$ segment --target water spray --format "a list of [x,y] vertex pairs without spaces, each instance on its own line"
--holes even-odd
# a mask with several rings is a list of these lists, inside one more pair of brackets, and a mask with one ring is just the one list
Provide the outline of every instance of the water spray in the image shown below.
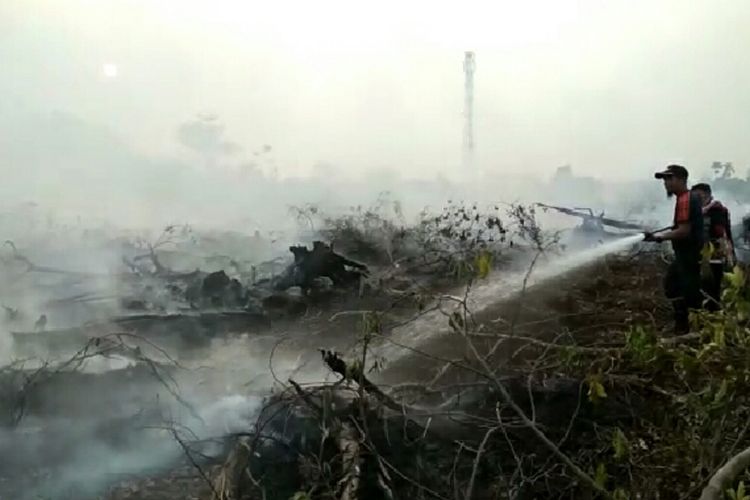
[[[644,240],[644,232],[639,232],[583,251],[548,260],[533,269],[503,276],[499,279],[475,285],[468,300],[472,311],[477,314],[494,305],[509,300],[526,288],[561,276],[610,255],[625,251]],[[392,362],[408,354],[408,350],[403,349],[403,345],[414,348],[437,335],[449,332],[444,314],[436,311],[422,316],[405,327],[396,328],[390,337],[398,343],[381,345],[378,353]]]
[[595,247],[552,261],[532,276],[531,283],[538,283],[564,274],[584,265],[588,264],[614,253],[625,251],[637,243],[643,241],[644,237],[644,233],[637,233]]

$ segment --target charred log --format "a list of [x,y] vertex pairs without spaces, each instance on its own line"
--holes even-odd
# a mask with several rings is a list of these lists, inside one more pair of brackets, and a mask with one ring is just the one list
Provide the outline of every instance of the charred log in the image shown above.
[[331,246],[319,241],[314,241],[312,251],[304,246],[293,246],[288,249],[294,254],[294,261],[274,283],[274,289],[281,291],[298,285],[306,293],[315,286],[315,281],[321,278],[328,278],[334,285],[343,287],[358,283],[360,278],[368,275],[368,269],[366,265],[356,262],[336,253]]

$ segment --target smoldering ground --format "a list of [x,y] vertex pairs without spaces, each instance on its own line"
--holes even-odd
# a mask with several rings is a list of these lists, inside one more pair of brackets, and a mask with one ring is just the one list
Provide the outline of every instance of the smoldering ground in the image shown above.
[[[125,476],[167,467],[185,454],[175,436],[203,443],[202,452],[215,453],[221,449],[221,437],[248,427],[273,380],[268,372],[268,342],[257,338],[231,344],[206,339],[199,358],[182,359],[180,348],[164,350],[153,341],[132,335],[106,320],[128,313],[127,297],[138,297],[158,307],[156,313],[179,313],[178,308],[158,288],[164,284],[145,276],[137,285],[122,259],[139,255],[138,239],[106,228],[44,228],[35,230],[6,229],[8,243],[2,248],[2,279],[5,285],[0,295],[4,309],[2,319],[3,367],[0,371],[0,389],[3,393],[0,472],[3,495],[15,498],[88,498]],[[222,265],[180,252],[172,257],[165,251],[164,264],[179,269],[194,269],[197,260],[204,269]],[[222,251],[215,250],[216,242],[208,235],[214,246],[211,253],[232,253],[239,261],[253,253],[262,262],[271,250],[246,247],[237,252],[230,234],[224,238]],[[276,370],[282,377],[293,368],[297,359],[278,357]],[[125,340],[112,338],[91,343],[89,335],[107,337],[113,333],[125,334]],[[70,335],[78,329],[87,333]],[[149,238],[147,230],[140,237]]]
[[[8,366],[3,375],[5,425],[0,440],[3,451],[3,488],[16,498],[83,498],[96,495],[123,478],[166,469],[185,459],[186,451],[181,442],[189,442],[202,457],[222,454],[222,437],[249,429],[270,388],[292,376],[300,383],[326,380],[329,374],[320,363],[312,363],[319,341],[345,349],[356,343],[351,324],[330,323],[311,327],[315,318],[252,326],[232,339],[220,334],[197,345],[168,343],[169,338],[181,334],[168,325],[157,339],[144,339],[109,322],[114,317],[128,314],[123,298],[140,297],[159,314],[184,314],[185,305],[158,293],[159,279],[127,267],[156,246],[160,264],[177,274],[226,266],[231,259],[241,269],[244,261],[257,262],[277,254],[269,239],[239,238],[231,233],[208,234],[181,226],[167,236],[169,245],[157,246],[165,239],[163,229],[134,233],[109,228],[43,227],[34,231],[7,230],[12,237],[3,249],[3,278],[8,284],[0,297],[7,309],[3,328]],[[18,352],[20,339],[43,340],[41,346],[31,341],[31,351]],[[85,325],[88,333],[65,344],[71,332]],[[34,331],[40,315],[48,317],[44,325]],[[156,263],[141,259],[147,270]],[[487,300],[497,299],[495,292],[487,292]],[[225,260],[206,259],[218,255],[227,256]],[[105,338],[91,344],[91,336]]]
[[[197,363],[178,367],[160,363],[156,368],[124,358],[95,356],[75,366],[63,367],[52,361],[45,367],[28,362],[3,372],[0,381],[4,393],[3,416],[4,426],[0,434],[2,485],[3,494],[13,498],[87,498],[98,495],[107,487],[124,479],[167,469],[184,460],[185,452],[179,441],[191,442],[191,452],[200,457],[221,455],[225,437],[251,428],[268,390],[274,383],[267,369],[269,347],[261,342],[235,342],[213,348]],[[287,377],[297,368],[298,359],[279,353],[275,363],[276,376]],[[17,395],[19,390],[26,392],[21,399]]]

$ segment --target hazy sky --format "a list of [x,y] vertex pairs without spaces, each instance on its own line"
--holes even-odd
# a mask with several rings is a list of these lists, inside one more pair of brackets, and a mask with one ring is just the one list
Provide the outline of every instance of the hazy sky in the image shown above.
[[[0,0],[0,125],[6,151],[35,130],[35,123],[54,111],[62,112],[130,151],[143,156],[184,159],[189,152],[177,141],[177,128],[200,113],[213,113],[225,127],[226,140],[241,146],[236,162],[269,143],[282,176],[308,172],[321,161],[357,172],[386,167],[417,176],[457,167],[460,162],[463,84],[463,50],[476,50],[476,136],[478,160],[487,171],[548,172],[568,162],[580,173],[606,172],[618,177],[646,175],[656,166],[675,159],[703,169],[714,159],[735,161],[743,172],[750,163],[750,57],[749,2],[745,0],[702,0],[396,1],[110,0]],[[21,166],[0,150],[0,167],[6,173]],[[57,124],[39,134],[57,135]],[[45,140],[33,142],[35,148],[45,149]]]

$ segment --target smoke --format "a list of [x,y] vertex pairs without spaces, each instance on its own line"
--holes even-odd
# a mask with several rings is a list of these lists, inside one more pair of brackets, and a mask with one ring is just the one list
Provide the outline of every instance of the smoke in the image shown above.
[[[50,331],[104,320],[122,312],[120,302],[110,297],[122,297],[130,285],[119,278],[124,258],[143,251],[135,242],[156,242],[166,223],[188,223],[192,231],[164,248],[163,263],[178,271],[230,269],[229,259],[258,263],[276,256],[287,256],[286,246],[304,238],[288,207],[312,204],[331,217],[361,207],[364,212],[374,206],[382,190],[391,192],[382,199],[400,203],[405,223],[412,224],[424,206],[437,213],[448,200],[467,200],[490,204],[500,200],[525,202],[553,200],[577,206],[590,204],[615,216],[644,194],[640,185],[620,191],[622,198],[601,196],[606,190],[619,191],[616,185],[601,183],[596,190],[573,175],[560,185],[556,180],[503,176],[485,178],[480,184],[443,177],[415,179],[397,171],[357,176],[338,175],[346,169],[332,165],[322,169],[316,178],[275,178],[259,168],[248,177],[230,166],[246,161],[249,147],[230,155],[214,155],[215,166],[209,170],[196,159],[166,160],[132,151],[100,128],[59,114],[38,132],[31,144],[14,141],[13,155],[30,166],[25,179],[11,179],[3,188],[8,194],[0,221],[2,239],[12,240],[18,253],[38,266],[62,270],[66,273],[29,273],[8,244],[1,249],[3,286],[0,301],[23,314],[16,322],[3,324],[0,339],[4,356],[15,356],[11,332],[29,332],[40,314],[46,314]],[[103,379],[64,379],[40,396],[45,411],[25,417],[18,429],[0,432],[0,455],[7,456],[3,469],[20,477],[32,466],[48,475],[12,498],[35,494],[54,498],[60,492],[68,492],[76,499],[96,494],[127,474],[157,473],[179,462],[185,454],[167,428],[169,422],[185,433],[186,441],[204,440],[203,454],[219,451],[212,439],[234,432],[250,430],[264,397],[290,376],[301,382],[323,381],[328,374],[319,364],[306,364],[319,339],[276,347],[278,331],[271,336],[212,343],[196,360],[181,360],[186,369],[177,376],[180,395],[194,407],[198,418],[179,404],[154,379],[137,379],[123,387],[116,379],[130,380],[134,365],[124,358],[92,359],[81,368],[82,374]],[[409,326],[393,335],[415,345],[442,329],[445,318],[435,317]],[[522,283],[523,272],[477,289],[472,297],[482,306],[501,299],[505,288]],[[534,272],[532,280],[552,269],[572,269],[603,254],[597,253],[551,262]],[[45,180],[46,166],[59,157],[64,172],[53,173],[54,182]],[[55,126],[66,131],[59,150],[49,146]],[[65,355],[56,351],[33,354],[57,362]],[[211,140],[235,142],[229,131]],[[273,374],[269,373],[270,352],[275,352]],[[253,236],[258,229],[265,243],[258,245]],[[579,221],[567,219],[549,222],[571,225]],[[385,356],[392,361],[404,352],[399,350]]]
[[236,432],[247,432],[252,426],[262,403],[262,398],[237,395],[229,395],[203,404],[199,412],[200,419],[180,419],[169,427],[169,422],[149,424],[154,428],[140,428],[136,414],[127,414],[127,408],[118,408],[132,419],[134,425],[106,425],[113,422],[111,415],[81,415],[74,418],[29,418],[19,430],[0,432],[0,450],[14,457],[12,461],[6,459],[4,475],[12,471],[22,477],[24,467],[30,467],[40,472],[41,477],[37,484],[27,484],[24,492],[19,492],[13,497],[20,500],[43,498],[87,498],[130,476],[137,477],[144,473],[159,473],[183,461],[185,452],[172,433],[186,442],[204,442],[202,446],[193,448],[193,453],[212,454],[221,452],[221,437]]
[[[164,247],[163,263],[178,271],[229,269],[231,259],[256,263],[287,254],[287,245],[308,240],[288,208],[310,205],[333,217],[359,208],[366,213],[384,191],[391,193],[382,199],[398,203],[406,225],[415,222],[421,209],[439,212],[449,199],[481,203],[549,201],[571,206],[590,206],[611,216],[631,216],[640,220],[654,213],[647,203],[670,210],[654,183],[615,184],[577,176],[574,169],[563,179],[552,176],[491,175],[484,177],[410,174],[408,164],[355,172],[338,162],[321,162],[315,175],[300,177],[274,175],[275,152],[284,146],[242,139],[220,118],[175,122],[168,137],[182,149],[168,157],[142,152],[105,126],[69,112],[39,113],[14,121],[0,113],[2,163],[18,170],[0,186],[0,240],[14,243],[0,248],[2,258],[0,303],[19,312],[19,318],[0,327],[0,346],[6,362],[19,355],[11,333],[29,332],[41,314],[48,316],[48,331],[99,322],[123,312],[117,298],[127,294],[130,284],[119,277],[124,261],[147,248],[136,243],[155,243],[166,224],[189,224],[192,233]],[[82,368],[83,374],[109,381],[93,384],[88,380],[66,379],[43,396],[45,412],[25,418],[20,428],[0,432],[0,454],[7,456],[5,471],[23,471],[32,467],[48,471],[48,477],[24,491],[54,497],[55,492],[67,491],[80,498],[100,491],[120,475],[153,472],[176,463],[184,454],[168,430],[152,428],[154,421],[140,421],[145,410],[157,412],[156,421],[178,423],[203,440],[250,428],[264,397],[278,384],[267,368],[278,337],[213,344],[178,377],[180,394],[196,409],[199,418],[186,411],[154,380],[138,380],[124,388],[113,381],[135,369],[131,362],[122,358],[89,360]],[[323,380],[328,374],[299,358],[300,353],[315,352],[310,342],[291,346],[274,361],[275,377],[284,381],[293,373],[298,381]],[[416,343],[442,328],[443,318],[434,318],[435,323],[421,322],[395,334]],[[508,283],[522,283],[522,272],[499,284],[476,289],[476,299],[481,305],[500,298]],[[575,262],[560,261],[538,269],[573,268],[589,258],[581,254]],[[29,272],[19,255],[39,266],[59,272]],[[54,362],[65,355],[54,351],[30,354]],[[579,221],[549,216],[550,225],[574,225]],[[255,230],[261,232],[262,245],[254,239]]]
[[[46,332],[101,322],[123,312],[119,297],[157,295],[120,278],[124,259],[141,253],[170,224],[189,224],[193,235],[164,246],[163,264],[178,271],[230,269],[231,261],[258,264],[288,254],[287,246],[311,239],[289,207],[315,207],[321,215],[368,212],[383,191],[398,203],[406,225],[416,222],[423,208],[437,214],[449,200],[483,204],[544,202],[577,207],[659,228],[671,219],[672,206],[650,174],[678,153],[694,164],[707,164],[717,149],[742,161],[750,158],[744,134],[748,115],[735,112],[747,89],[747,57],[733,49],[747,45],[730,28],[744,18],[745,3],[738,1],[725,9],[677,8],[623,5],[582,15],[549,1],[545,16],[519,2],[502,15],[481,15],[476,7],[460,9],[466,23],[439,7],[377,9],[378,23],[341,7],[335,16],[319,6],[294,16],[272,2],[249,15],[226,2],[210,8],[189,1],[180,9],[101,7],[75,0],[58,10],[31,0],[0,4],[1,57],[5,75],[0,84],[0,242],[13,242],[0,248],[0,315],[0,364],[22,356],[15,334],[31,331],[42,313],[48,318]],[[292,374],[300,381],[322,380],[327,372],[306,363],[313,340],[277,347],[279,331],[270,336],[213,343],[176,376],[180,392],[197,412],[188,412],[153,378],[134,378],[138,367],[124,357],[89,359],[77,375],[50,382],[19,428],[0,430],[0,475],[22,475],[32,469],[51,471],[45,478],[31,478],[14,498],[35,495],[78,498],[96,493],[123,474],[137,474],[171,466],[183,453],[168,428],[154,428],[154,422],[171,423],[203,440],[250,428],[264,397]],[[636,235],[580,253],[543,257],[528,277],[525,269],[474,288],[471,300],[480,309],[544,281],[633,245]],[[478,44],[476,83],[477,174],[460,170],[462,78],[460,62],[467,38]],[[446,319],[436,313],[393,333],[396,339],[415,346],[442,331]],[[563,229],[580,223],[576,219],[544,213],[543,227]],[[29,368],[64,359],[63,349],[27,354],[38,359]],[[20,256],[48,271],[30,273]],[[729,61],[733,78],[704,76],[730,74],[719,67]],[[392,362],[404,351],[382,351]],[[704,57],[690,65],[696,45]],[[275,352],[274,373],[269,373],[269,353]],[[705,127],[719,117],[723,127]],[[164,312],[176,312],[166,298]],[[704,61],[719,61],[707,72]],[[729,90],[716,97],[715,85]]]
[[[144,474],[159,474],[185,462],[185,453],[194,453],[196,457],[216,455],[223,452],[224,437],[233,433],[252,431],[255,420],[274,384],[274,378],[268,371],[270,344],[261,338],[253,340],[243,339],[215,343],[200,360],[185,363],[174,375],[181,396],[193,409],[188,408],[173,398],[151,372],[121,360],[89,359],[76,371],[55,375],[34,389],[30,396],[30,411],[17,428],[0,430],[0,479],[3,485],[3,494],[21,500],[43,498],[94,498],[105,489],[130,477],[136,478]],[[274,362],[274,373],[284,380],[300,369],[298,357],[287,356],[282,349]],[[178,439],[189,445],[188,451],[184,450]],[[36,471],[36,481],[28,472]],[[306,376],[319,377],[312,371]]]

